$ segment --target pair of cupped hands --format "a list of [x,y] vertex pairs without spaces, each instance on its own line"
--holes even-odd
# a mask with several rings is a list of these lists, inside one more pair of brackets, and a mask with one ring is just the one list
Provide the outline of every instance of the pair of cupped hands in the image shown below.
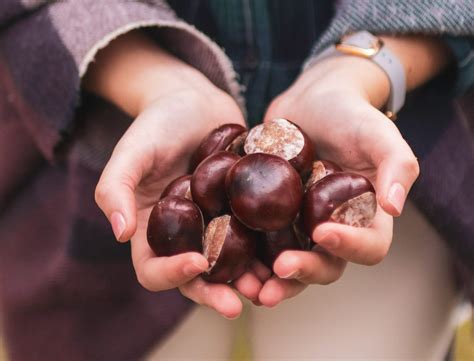
[[[400,215],[408,192],[419,173],[417,160],[395,125],[378,109],[386,102],[389,91],[388,79],[380,69],[369,61],[353,57],[340,57],[321,62],[304,71],[291,87],[279,96],[269,105],[264,121],[279,117],[286,118],[297,124],[311,137],[320,158],[334,161],[345,170],[361,174],[369,178],[376,188],[378,209],[371,228],[358,228],[332,223],[321,224],[315,230],[311,238],[329,252],[285,251],[276,260],[272,271],[256,261],[245,274],[228,285],[206,283],[199,275],[209,267],[204,255],[192,252],[170,257],[157,257],[149,247],[146,236],[148,218],[163,189],[173,178],[186,173],[191,155],[205,135],[224,123],[245,124],[244,116],[233,98],[218,88],[201,73],[141,37],[128,44],[117,42],[103,52],[87,75],[85,86],[115,103],[135,118],[116,146],[96,188],[96,202],[110,221],[116,237],[121,242],[131,241],[133,263],[139,283],[151,292],[178,288],[182,294],[195,302],[212,308],[228,319],[238,318],[243,305],[237,293],[259,305],[272,307],[300,293],[310,284],[328,285],[341,277],[348,262],[374,266],[386,256],[392,240],[393,216]],[[125,45],[128,52],[120,52]],[[128,84],[119,88],[115,84]]]

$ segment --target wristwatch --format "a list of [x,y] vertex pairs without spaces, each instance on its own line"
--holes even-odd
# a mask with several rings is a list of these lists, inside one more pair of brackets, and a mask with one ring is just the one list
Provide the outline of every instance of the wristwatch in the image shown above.
[[396,56],[386,47],[381,39],[366,31],[359,31],[359,32],[343,37],[340,41],[324,50],[314,59],[313,64],[329,57],[349,55],[357,56],[369,59],[379,66],[388,76],[390,83],[390,95],[384,109],[385,113],[390,119],[395,120],[397,112],[401,109],[405,101],[406,88],[405,71],[403,66]]

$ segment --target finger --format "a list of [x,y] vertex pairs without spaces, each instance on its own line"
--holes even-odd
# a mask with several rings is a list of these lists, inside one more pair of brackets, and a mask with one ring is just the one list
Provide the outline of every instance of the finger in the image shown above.
[[257,277],[254,273],[248,271],[241,276],[233,282],[234,287],[245,297],[252,301],[257,300],[260,291],[263,285],[261,281]]
[[270,278],[272,274],[272,270],[271,270],[258,260],[254,260],[251,265],[250,268],[257,278],[263,283],[266,281]]
[[145,288],[153,292],[176,288],[188,282],[196,277],[208,268],[208,262],[201,254],[193,252],[190,252],[170,257],[153,257],[143,261],[135,265],[135,270],[139,283]]
[[392,240],[393,218],[387,214],[379,207],[375,216],[373,225],[369,228],[361,228],[335,223],[324,223],[316,227],[313,233],[313,240],[332,254],[348,261],[360,264],[369,265],[373,265],[379,263],[387,254]]
[[337,280],[342,276],[346,263],[343,259],[327,254],[318,252],[298,251],[285,251],[277,258],[274,264],[274,271],[280,278],[287,279],[295,279],[306,284],[318,284],[327,285]]
[[402,212],[406,199],[408,193],[419,174],[419,166],[416,157],[412,154],[393,154],[389,156],[380,163],[378,168],[376,185],[378,202],[384,210],[393,216],[399,216]]
[[377,167],[377,173],[376,186],[378,202],[386,212],[393,216],[400,216],[408,193],[419,174],[419,165],[417,159],[393,122],[389,120],[379,111],[374,108],[368,107],[367,111],[373,125],[372,128],[371,139],[377,139],[376,143],[367,139],[361,142]]
[[143,156],[146,153],[142,146],[129,142],[125,136],[117,145],[101,176],[95,191],[95,198],[96,202],[109,220],[117,240],[122,241],[127,241],[134,234],[136,227],[136,214],[135,189],[142,177],[145,167]]
[[281,279],[276,276],[272,276],[264,285],[259,295],[259,300],[261,304],[265,306],[270,308],[274,307],[286,299],[294,297],[305,289],[306,285],[296,280],[289,280]]
[[181,286],[180,289],[181,293],[186,297],[201,305],[207,306],[215,310],[227,319],[234,319],[238,317],[242,311],[242,303],[236,294],[229,286],[222,284],[214,284],[206,282],[201,278],[199,277]]
[[208,269],[209,265],[206,258],[202,254],[195,252],[189,252],[169,257],[157,257],[148,244],[146,237],[146,222],[141,221],[138,226],[136,234],[131,238],[131,247],[132,259],[136,274],[139,281],[142,286],[151,291],[157,291],[175,288],[191,280],[201,273]]

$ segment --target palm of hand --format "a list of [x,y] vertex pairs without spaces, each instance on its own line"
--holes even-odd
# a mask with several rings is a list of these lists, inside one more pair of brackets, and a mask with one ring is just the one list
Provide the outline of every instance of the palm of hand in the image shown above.
[[[186,174],[191,154],[205,135],[221,124],[232,122],[244,124],[242,114],[233,100],[221,91],[211,95],[187,90],[158,98],[150,103],[129,128],[116,147],[98,185],[98,203],[107,214],[108,206],[104,200],[116,199],[115,194],[120,194],[119,204],[113,206],[123,211],[127,220],[127,229],[120,239],[124,240],[131,238],[133,262],[139,283],[153,292],[178,287],[185,296],[200,304],[208,305],[227,317],[237,317],[243,305],[229,285],[209,284],[197,276],[209,267],[207,261],[201,254],[190,252],[171,257],[157,257],[148,245],[146,234],[149,215],[165,186],[172,180],[178,176]],[[255,299],[261,287],[261,278],[268,278],[267,270],[258,269],[247,272],[232,284],[240,293],[249,298]],[[118,179],[120,184],[119,189],[107,185],[116,184]]]
[[314,283],[326,284],[337,280],[342,274],[347,261],[371,265],[380,262],[386,255],[391,244],[393,223],[391,215],[397,215],[398,210],[388,201],[389,191],[396,179],[402,177],[400,181],[408,190],[418,173],[416,160],[394,124],[379,111],[373,107],[361,94],[342,87],[336,90],[323,90],[314,82],[308,82],[304,78],[277,98],[268,109],[265,120],[281,117],[289,119],[301,126],[314,142],[318,157],[332,161],[340,165],[344,170],[364,175],[372,182],[378,193],[379,206],[373,224],[370,228],[358,228],[332,223],[326,223],[318,226],[313,234],[313,240],[328,250],[331,255],[292,251],[285,252],[275,261],[274,268],[277,275],[286,279],[273,278],[266,282],[261,292],[260,297],[264,304],[273,305],[302,291],[307,284]]

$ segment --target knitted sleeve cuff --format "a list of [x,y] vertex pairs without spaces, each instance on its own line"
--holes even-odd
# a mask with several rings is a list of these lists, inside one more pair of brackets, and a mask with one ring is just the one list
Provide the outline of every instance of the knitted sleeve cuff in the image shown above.
[[375,34],[392,34],[396,35],[407,34],[421,34],[457,37],[462,36],[474,36],[474,13],[472,9],[472,0],[455,0],[448,2],[441,0],[424,1],[402,0],[397,1],[385,0],[362,0],[358,1],[346,0],[341,0],[337,3],[335,16],[328,28],[316,43],[304,65],[304,69],[312,65],[316,55],[346,34],[362,30],[368,31]]
[[125,0],[107,1],[83,0],[49,2],[14,19],[0,33],[0,65],[5,65],[8,75],[1,85],[9,96],[29,132],[44,155],[49,158],[53,157],[55,148],[74,127],[74,112],[79,103],[80,81],[97,52],[115,38],[133,29],[144,27],[155,28],[160,42],[176,55],[201,71],[218,87],[238,98],[239,88],[230,62],[221,49],[207,37],[193,27],[177,18],[175,14],[163,0],[150,2]]

